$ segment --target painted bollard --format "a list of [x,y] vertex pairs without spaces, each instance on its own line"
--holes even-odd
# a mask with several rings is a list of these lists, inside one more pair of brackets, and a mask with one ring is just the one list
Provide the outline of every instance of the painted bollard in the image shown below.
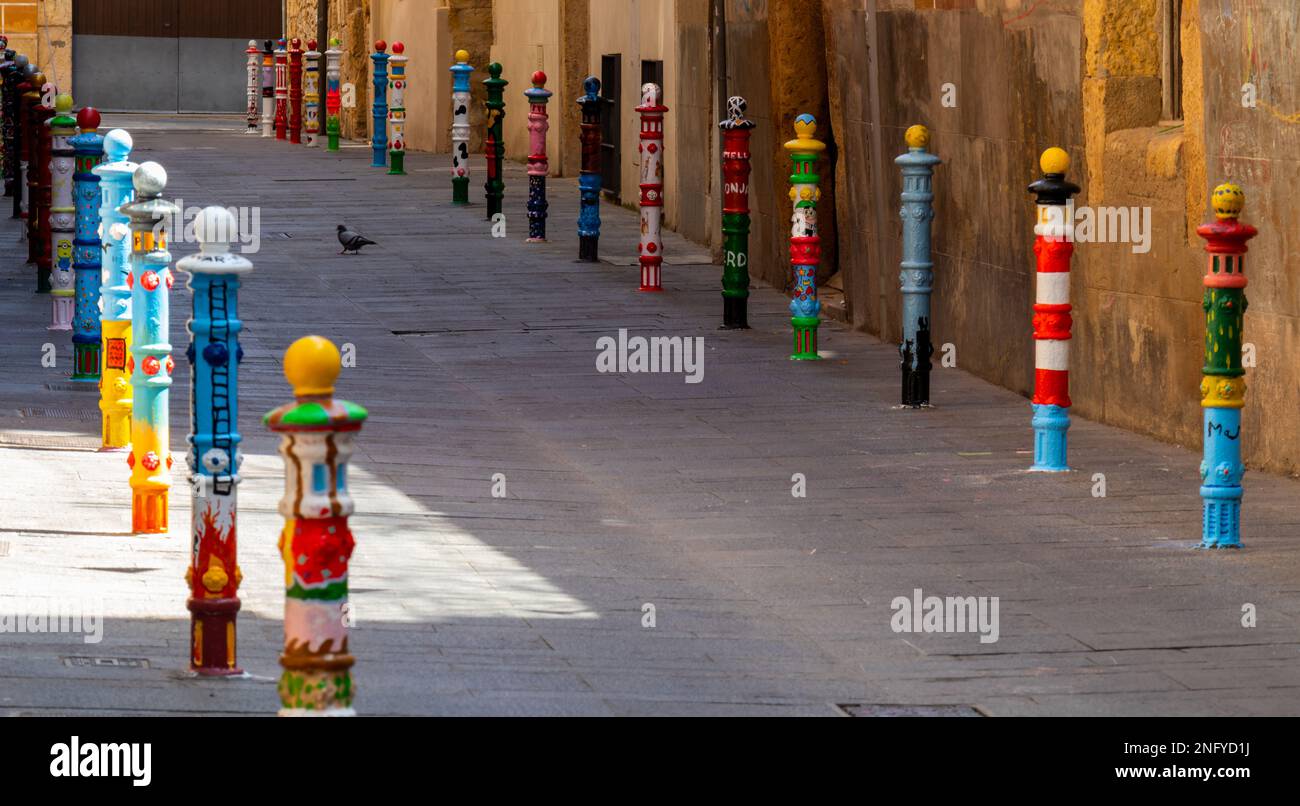
[[794,127],[797,137],[783,145],[792,159],[793,169],[790,179],[792,186],[789,194],[793,207],[791,222],[790,254],[794,272],[794,285],[790,304],[794,341],[793,360],[816,360],[820,358],[818,351],[818,335],[820,304],[817,295],[816,274],[820,261],[820,239],[817,226],[816,206],[820,198],[819,176],[815,171],[817,162],[826,145],[815,138],[817,122],[813,115],[804,113],[796,117]]
[[156,162],[144,162],[133,173],[134,200],[120,208],[129,217],[132,248],[130,283],[132,290],[133,343],[127,365],[133,388],[130,455],[133,528],[134,533],[162,533],[168,531],[168,505],[172,461],[169,434],[169,395],[174,364],[169,336],[169,293],[174,281],[169,266],[172,258],[167,250],[167,222],[173,221],[179,208],[160,197],[168,182],[165,170]]
[[504,145],[503,122],[505,112],[504,91],[508,82],[501,78],[502,64],[494,62],[488,67],[489,77],[483,81],[486,88],[486,120],[485,157],[487,164],[487,179],[484,186],[487,203],[487,217],[490,221],[496,214],[501,213],[505,186],[503,173],[505,149]]
[[723,212],[723,269],[722,273],[723,329],[747,329],[747,304],[750,282],[748,270],[748,243],[751,223],[750,219],[748,185],[751,168],[750,137],[755,124],[745,117],[747,102],[743,97],[733,96],[728,99],[728,118],[718,124],[722,134]]
[[73,244],[76,227],[76,210],[73,190],[75,153],[69,141],[76,133],[76,118],[72,115],[73,99],[69,94],[59,94],[55,103],[55,116],[48,121],[51,141],[50,175],[51,179],[49,241],[48,247],[51,261],[51,323],[47,329],[54,331],[72,331],[75,303],[75,276],[73,268]]
[[261,137],[269,138],[274,136],[275,96],[275,68],[274,43],[270,39],[264,41],[262,56],[261,83]]
[[390,175],[405,175],[404,166],[405,140],[404,129],[406,117],[406,111],[404,103],[404,95],[407,84],[407,75],[408,57],[404,55],[404,43],[397,41],[392,44],[392,53],[389,64],[390,68],[389,86],[390,94],[390,106],[387,117],[391,130],[389,147]]
[[524,92],[530,106],[528,129],[530,138],[530,153],[528,157],[529,192],[527,205],[529,224],[529,235],[527,242],[545,242],[548,204],[546,194],[546,182],[549,171],[549,163],[546,151],[546,138],[549,127],[547,104],[552,95],[551,91],[545,89],[546,74],[539,70],[532,75],[532,87]]
[[661,233],[664,198],[663,171],[663,115],[669,109],[662,104],[662,90],[656,83],[645,83],[641,89],[641,105],[635,108],[641,119],[640,141],[638,147],[640,162],[640,237],[638,248],[641,277],[639,290],[649,292],[661,291],[662,241]]
[[926,151],[930,137],[927,127],[915,124],[904,133],[908,151],[894,159],[902,174],[902,185],[900,215],[902,223],[902,256],[899,275],[902,300],[902,337],[899,348],[902,379],[901,402],[903,406],[915,408],[929,405],[931,358],[933,351],[931,335],[931,294],[933,283],[931,252],[931,222],[934,217],[932,183],[933,167],[942,161]]
[[12,207],[13,217],[17,216],[18,193],[16,181],[20,159],[20,142],[18,138],[17,112],[20,92],[19,88],[26,63],[26,57],[19,54],[15,54],[10,65],[2,70],[4,92],[3,103],[4,120],[0,127],[0,134],[5,142],[4,189],[5,195],[15,198]]
[[259,66],[261,58],[260,51],[255,40],[249,40],[246,50],[246,133],[253,134],[258,132],[260,119],[259,108],[260,85],[259,80]]
[[104,162],[92,171],[100,180],[100,238],[102,246],[102,263],[99,293],[100,301],[101,362],[100,395],[102,450],[119,450],[128,446],[131,438],[132,388],[128,368],[131,346],[132,284],[130,275],[132,247],[128,217],[121,209],[134,198],[133,176],[138,165],[128,159],[134,142],[124,129],[113,129],[104,138]]
[[8,195],[13,191],[9,182],[11,151],[9,96],[12,90],[9,78],[14,69],[14,51],[8,48],[8,39],[0,35],[0,177],[5,177],[5,194]]
[[355,544],[347,522],[354,507],[348,488],[348,464],[354,449],[353,441],[368,415],[363,407],[333,397],[334,383],[340,371],[340,352],[331,342],[317,335],[297,340],[284,354],[284,373],[294,390],[296,401],[273,410],[262,420],[271,431],[281,434],[279,450],[286,463],[286,485],[278,510],[286,520],[278,545],[285,564],[284,648],[280,660],[283,670],[279,685],[281,716],[351,716],[354,691],[350,671],[355,661],[348,648],[348,563]]
[[300,39],[295,37],[290,42],[290,47],[288,52],[289,64],[288,106],[287,115],[289,142],[295,144],[301,144],[303,90],[302,85],[303,61],[303,52]]
[[93,171],[104,159],[104,137],[97,132],[101,117],[95,108],[85,107],[79,111],[76,120],[79,133],[68,141],[74,151],[75,236],[73,243],[73,270],[75,277],[75,310],[73,324],[74,365],[72,381],[97,382],[101,374],[101,350],[100,291],[102,267],[102,252],[100,234],[101,179]]
[[326,66],[326,121],[327,151],[338,151],[341,132],[340,112],[341,108],[340,83],[342,50],[338,50],[341,44],[340,39],[332,38],[329,43],[329,49],[325,52]]
[[243,325],[238,316],[238,294],[242,277],[254,268],[248,260],[229,251],[229,243],[237,237],[236,217],[222,207],[203,208],[193,226],[201,251],[178,262],[177,270],[188,272],[193,306],[188,328],[191,338],[186,355],[191,367],[191,427],[187,457],[191,488],[191,559],[185,575],[189,591],[187,606],[191,614],[190,668],[201,675],[232,675],[242,673],[237,662],[236,619],[241,605],[237,594],[242,576],[237,560],[237,489],[242,458],[239,448],[242,438],[238,430],[238,369],[243,353],[238,338]]
[[42,100],[33,110],[33,130],[35,136],[32,171],[33,181],[29,183],[30,200],[29,204],[28,235],[31,260],[36,266],[38,293],[50,293],[53,264],[51,244],[52,168],[52,133],[49,124],[55,115],[56,91],[54,85],[47,83],[42,86]]
[[375,52],[370,55],[373,65],[373,76],[374,98],[372,106],[372,160],[371,167],[387,167],[386,159],[387,143],[386,126],[388,114],[387,99],[387,89],[388,85],[387,68],[390,57],[386,52],[388,44],[383,40],[377,40],[374,44]]
[[578,220],[579,248],[579,261],[597,262],[601,220],[599,211],[601,184],[601,118],[603,102],[600,96],[601,81],[593,75],[584,80],[585,94],[577,100],[581,110],[581,165],[579,181],[580,205]]
[[313,39],[307,42],[308,51],[304,54],[305,65],[303,78],[304,142],[307,147],[316,147],[320,131],[320,64],[321,54],[317,49],[317,41]]
[[275,136],[277,140],[287,140],[288,132],[288,108],[289,104],[288,93],[288,48],[286,40],[282,38],[276,41],[274,53],[274,88],[275,110],[274,114]]
[[470,162],[468,143],[470,135],[469,107],[471,94],[470,77],[474,68],[468,64],[469,54],[466,50],[458,50],[455,55],[457,62],[449,68],[453,77],[452,97],[453,119],[451,130],[452,148],[452,204],[469,204]]
[[1257,229],[1238,220],[1245,201],[1244,193],[1238,186],[1225,182],[1214,189],[1211,200],[1215,221],[1199,226],[1196,233],[1206,241],[1207,263],[1202,304],[1206,319],[1205,361],[1201,389],[1203,413],[1203,459],[1200,467],[1203,508],[1202,548],[1240,548],[1240,520],[1243,491],[1241,483],[1245,470],[1242,460],[1242,409],[1245,403],[1245,371],[1242,360],[1244,316],[1247,310],[1245,265],[1246,242],[1257,234]]
[[1035,387],[1032,399],[1034,438],[1034,462],[1030,470],[1042,472],[1068,472],[1069,385],[1068,380],[1069,341],[1071,337],[1070,266],[1073,249],[1073,218],[1067,205],[1080,188],[1064,178],[1071,161],[1063,149],[1052,147],[1043,152],[1039,161],[1044,177],[1029,185],[1029,191],[1037,196],[1037,222],[1035,226],[1036,288],[1033,321],[1035,345]]
[[[14,149],[15,159],[13,185],[13,201],[12,218],[25,219],[27,211],[26,203],[26,172],[28,167],[30,146],[30,137],[27,131],[26,114],[27,95],[31,90],[31,65],[26,62],[26,57],[21,54],[15,58],[15,90],[13,99],[14,127]],[[25,229],[19,229],[20,243],[25,236]]]

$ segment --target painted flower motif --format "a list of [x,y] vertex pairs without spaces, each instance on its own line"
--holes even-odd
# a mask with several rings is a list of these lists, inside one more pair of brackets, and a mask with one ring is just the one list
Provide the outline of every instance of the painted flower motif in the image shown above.
[[157,453],[150,451],[145,453],[141,460],[141,464],[146,470],[151,471],[157,470],[161,463]]
[[157,358],[153,356],[147,356],[144,360],[142,366],[144,373],[151,376],[156,375],[160,368],[160,364]]
[[158,276],[154,271],[150,270],[144,273],[141,278],[142,287],[148,291],[154,291],[158,286],[160,281]]

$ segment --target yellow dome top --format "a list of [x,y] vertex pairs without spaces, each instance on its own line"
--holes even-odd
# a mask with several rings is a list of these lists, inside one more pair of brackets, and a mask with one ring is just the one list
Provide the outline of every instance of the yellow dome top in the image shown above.
[[1237,218],[1244,206],[1245,196],[1240,187],[1232,183],[1224,183],[1217,186],[1212,193],[1211,202],[1216,218],[1221,219]]
[[1069,154],[1064,149],[1057,147],[1052,147],[1045,150],[1040,157],[1040,166],[1044,174],[1064,174],[1068,171],[1070,164]]
[[783,147],[791,152],[802,153],[820,153],[826,148],[825,143],[816,139],[817,121],[813,115],[805,113],[799,115],[795,118],[793,126],[797,135],[796,139],[786,142]]
[[463,49],[461,49],[455,52],[455,59],[459,62],[467,62],[470,57],[469,52]]
[[285,377],[292,386],[297,397],[332,395],[335,381],[341,371],[341,356],[337,347],[330,340],[317,336],[306,336],[295,341],[286,351],[283,362]]
[[74,105],[74,101],[72,95],[65,93],[61,93],[56,96],[55,101],[55,106],[56,112],[60,115],[65,115],[71,111]]
[[930,135],[927,127],[920,125],[913,125],[906,130],[905,135],[905,140],[909,148],[920,149],[926,149],[930,141]]

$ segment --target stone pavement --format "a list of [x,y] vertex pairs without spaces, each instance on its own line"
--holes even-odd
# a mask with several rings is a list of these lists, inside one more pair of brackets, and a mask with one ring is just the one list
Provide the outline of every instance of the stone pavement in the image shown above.
[[[836,714],[853,704],[970,705],[990,714],[1300,714],[1300,555],[1296,480],[1248,474],[1242,552],[1199,552],[1198,454],[1076,418],[1071,434],[1073,474],[1031,475],[1028,401],[953,369],[935,369],[933,410],[897,411],[897,348],[828,322],[822,328],[824,362],[792,363],[786,299],[775,289],[755,288],[749,332],[720,332],[719,271],[702,248],[667,234],[663,295],[637,293],[636,213],[604,205],[603,264],[576,264],[576,183],[551,179],[550,244],[524,244],[526,179],[517,163],[507,169],[508,238],[489,238],[477,157],[470,208],[451,207],[446,156],[408,153],[406,178],[368,168],[369,148],[353,142],[337,155],[243,135],[237,119],[115,116],[105,121],[133,131],[137,160],[159,160],[172,177],[167,195],[188,205],[260,206],[262,243],[240,299],[245,329],[240,402],[246,460],[240,494],[242,679],[204,680],[188,676],[185,594],[190,494],[177,473],[168,536],[132,536],[125,455],[98,452],[96,393],[70,390],[67,334],[48,334],[49,299],[35,298],[14,222],[0,219],[0,319],[7,329],[0,358],[0,615],[29,605],[32,596],[101,597],[106,617],[101,644],[73,635],[0,634],[0,713],[274,713],[284,573],[275,549],[282,464],[259,416],[290,397],[278,360],[291,340],[312,332],[355,347],[356,365],[344,370],[337,393],[371,409],[354,465],[353,641],[359,712],[371,714]],[[622,328],[635,335],[704,337],[704,382],[688,385],[680,374],[598,374],[596,340]],[[927,595],[1000,597],[999,641],[981,644],[978,634],[894,634],[890,602],[918,588]],[[188,366],[180,359],[172,399],[172,444],[180,471],[187,430]],[[333,230],[342,222],[380,243],[357,256],[339,256]],[[172,344],[183,356],[190,295],[179,282],[172,295]],[[58,368],[40,366],[43,343],[58,344]],[[492,476],[504,473],[508,497],[492,498]],[[1258,626],[1241,626],[1245,603],[1257,607]],[[791,495],[793,474],[806,476],[806,498]],[[1107,496],[1093,497],[1094,473],[1105,473]],[[643,606],[654,605],[655,626],[643,626]],[[173,244],[176,259],[195,246]]]

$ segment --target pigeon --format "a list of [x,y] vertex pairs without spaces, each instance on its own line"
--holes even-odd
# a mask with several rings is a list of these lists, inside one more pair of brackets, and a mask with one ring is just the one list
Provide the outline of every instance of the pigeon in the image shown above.
[[337,228],[337,237],[344,249],[338,254],[344,254],[351,252],[355,254],[359,253],[360,248],[366,245],[377,245],[376,243],[353,231],[349,230],[341,223]]

